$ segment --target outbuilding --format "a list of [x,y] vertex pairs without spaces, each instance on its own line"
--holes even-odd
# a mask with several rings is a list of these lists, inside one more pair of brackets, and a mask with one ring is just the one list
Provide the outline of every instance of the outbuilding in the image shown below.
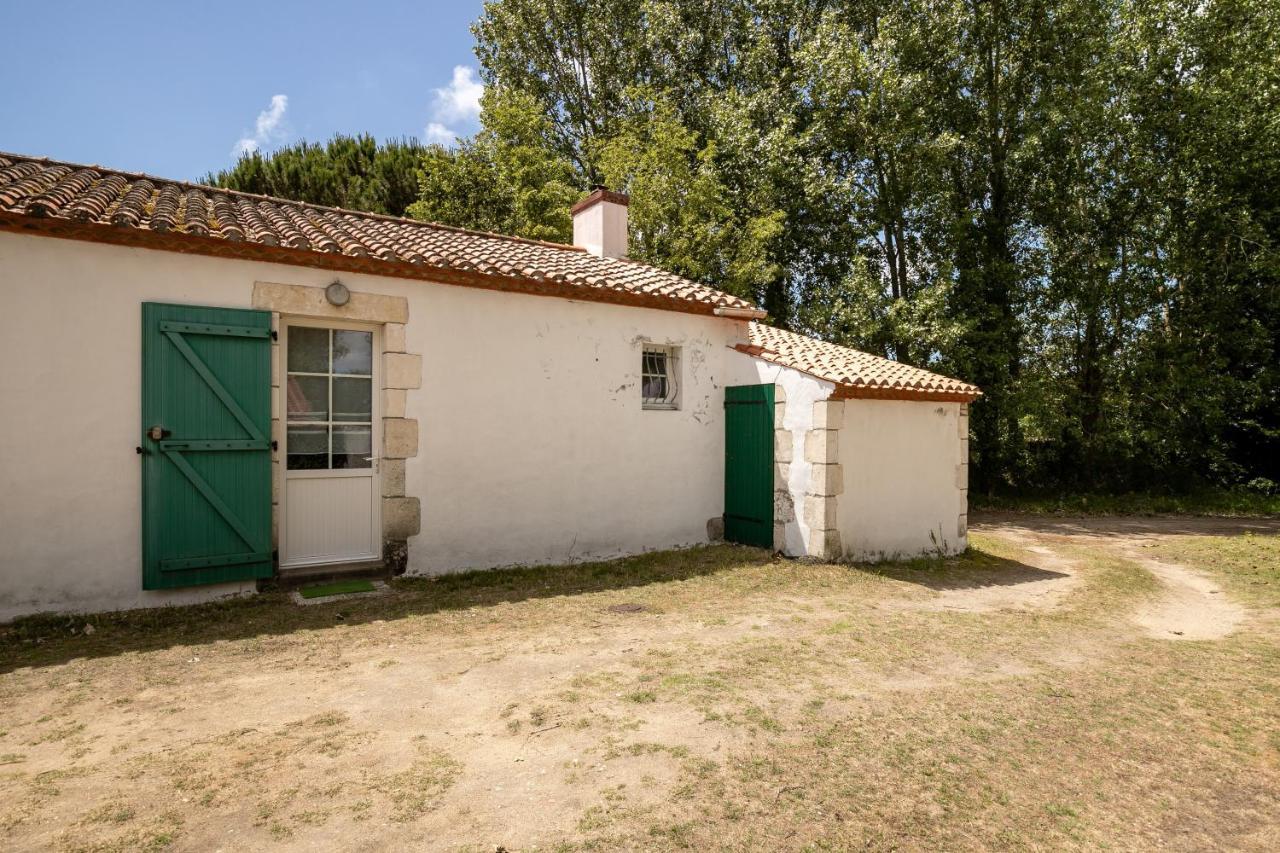
[[43,611],[96,611],[199,601],[254,591],[263,579],[374,569],[421,575],[518,564],[554,564],[696,545],[721,538],[821,559],[874,559],[960,552],[966,547],[967,406],[980,392],[969,384],[771,327],[751,302],[626,258],[627,197],[598,189],[574,207],[574,245],[561,245],[239,193],[106,169],[2,153],[0,163],[0,390],[0,621]]

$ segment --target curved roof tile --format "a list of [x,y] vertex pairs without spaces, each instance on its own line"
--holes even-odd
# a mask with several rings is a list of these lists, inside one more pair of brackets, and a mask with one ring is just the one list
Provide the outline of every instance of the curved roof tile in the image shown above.
[[60,236],[116,242],[93,229],[133,229],[139,236],[164,234],[166,242],[158,248],[248,257],[247,251],[260,247],[278,262],[331,267],[334,255],[369,263],[359,270],[373,272],[386,263],[385,275],[403,275],[395,265],[413,263],[470,276],[480,286],[503,289],[503,278],[557,284],[556,295],[625,302],[699,313],[713,313],[717,308],[756,311],[751,302],[637,261],[598,257],[576,247],[445,226],[415,220],[330,208],[142,175],[0,152],[0,224],[13,228],[15,216],[75,223],[81,230],[63,229]]
[[838,385],[837,397],[854,398],[910,399],[969,402],[982,394],[976,386],[888,359],[790,332],[753,321],[749,328],[749,344],[739,344],[737,349],[752,356],[803,372]]

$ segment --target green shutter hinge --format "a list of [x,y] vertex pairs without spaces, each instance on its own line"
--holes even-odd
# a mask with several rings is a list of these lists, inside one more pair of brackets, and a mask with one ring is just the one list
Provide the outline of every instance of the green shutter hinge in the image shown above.
[[275,329],[270,332],[271,339],[274,341],[278,341],[278,333]]
[[278,451],[279,448],[277,440],[271,440],[271,447],[272,451]]
[[277,548],[271,552],[271,556],[272,560],[278,562],[279,558],[279,552]]

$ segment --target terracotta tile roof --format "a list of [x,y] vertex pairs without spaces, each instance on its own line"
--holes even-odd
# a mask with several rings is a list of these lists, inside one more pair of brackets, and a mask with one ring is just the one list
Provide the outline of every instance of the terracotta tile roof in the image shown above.
[[736,349],[761,359],[801,371],[839,386],[833,397],[844,398],[912,399],[968,402],[982,394],[976,386],[884,358],[786,331],[757,322],[751,322],[749,332],[749,344],[739,344]]
[[423,279],[463,285],[701,313],[756,311],[750,302],[642,263],[594,256],[576,247],[453,228],[419,221],[318,206],[88,166],[0,153],[0,229],[170,250]]

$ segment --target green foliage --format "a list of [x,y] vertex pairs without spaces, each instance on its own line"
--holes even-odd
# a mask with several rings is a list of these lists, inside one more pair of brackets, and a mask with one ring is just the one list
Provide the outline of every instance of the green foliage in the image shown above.
[[1280,495],[1263,494],[1246,488],[1231,489],[1198,489],[1185,492],[1124,492],[1116,493],[1034,492],[1018,495],[974,496],[970,503],[972,510],[1022,512],[1040,515],[1120,515],[1124,516],[1170,514],[1207,516],[1260,517],[1280,515]]
[[234,168],[205,176],[204,183],[230,189],[335,207],[401,216],[418,195],[416,173],[424,148],[415,140],[389,141],[380,145],[368,134],[355,137],[338,135],[325,144],[303,142],[266,154],[256,151],[242,155]]
[[627,188],[632,196],[629,214],[632,237],[629,256],[663,266],[695,280],[714,281],[719,288],[735,294],[753,295],[781,273],[767,248],[783,234],[784,212],[773,210],[742,218],[736,214],[722,176],[718,173],[714,142],[701,145],[697,135],[681,122],[671,105],[656,97],[638,97],[633,100],[646,105],[619,122],[614,136],[598,144],[598,167],[607,185]]
[[420,193],[417,201],[408,208],[408,216],[446,224],[566,243],[572,239],[571,205],[580,195],[572,165],[555,151],[551,124],[528,93],[490,86],[482,98],[483,131],[451,149],[436,144],[427,148],[418,176]]
[[[562,242],[571,236],[570,205],[597,182],[631,194],[631,255],[758,301],[778,324],[974,381],[985,391],[971,411],[974,492],[1194,489],[1280,482],[1280,6],[1268,0],[999,0],[490,0],[474,29],[486,90],[480,134],[449,148],[431,146],[414,155],[414,217]],[[247,158],[235,171],[253,190],[286,195],[366,192],[344,156],[305,147],[287,157]]]

